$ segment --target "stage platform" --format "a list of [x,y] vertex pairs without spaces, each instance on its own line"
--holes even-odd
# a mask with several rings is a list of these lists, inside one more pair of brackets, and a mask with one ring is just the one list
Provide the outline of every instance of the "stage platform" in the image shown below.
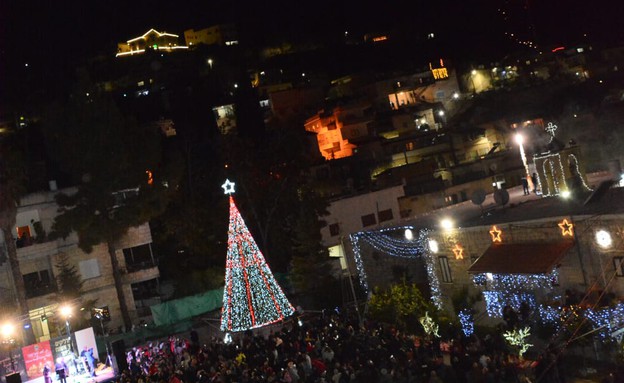
[[[67,377],[67,383],[95,383],[108,382],[114,380],[116,376],[113,367],[108,367],[104,364],[100,364],[96,370],[96,376],[92,377],[88,374],[76,375]],[[26,381],[25,383],[44,383],[44,377],[40,377],[35,379]],[[51,374],[52,379],[52,383],[60,383],[55,373]]]

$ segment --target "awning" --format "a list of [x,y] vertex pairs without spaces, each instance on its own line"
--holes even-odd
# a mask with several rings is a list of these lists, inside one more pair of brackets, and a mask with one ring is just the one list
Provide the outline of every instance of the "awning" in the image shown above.
[[503,244],[492,244],[471,266],[468,270],[469,273],[519,274],[541,274],[549,273],[560,261],[575,243],[571,240],[549,243],[525,243]]

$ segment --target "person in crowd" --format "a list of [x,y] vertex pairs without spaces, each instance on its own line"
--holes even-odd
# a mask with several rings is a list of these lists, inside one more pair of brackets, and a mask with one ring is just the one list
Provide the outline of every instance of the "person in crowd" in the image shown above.
[[61,383],[67,383],[67,379],[66,379],[69,374],[68,366],[65,362],[63,357],[58,357],[56,360],[55,367],[55,371],[57,375],[58,381]]
[[[249,332],[237,334],[233,342],[227,344],[220,338],[213,338],[203,343],[196,338],[190,341],[173,337],[158,343],[162,347],[138,346],[128,354],[129,368],[121,373],[120,383],[275,383],[279,382],[314,383],[428,383],[512,383],[528,377],[535,378],[535,372],[522,361],[508,353],[501,330],[486,337],[453,335],[442,341],[433,341],[401,332],[394,328],[371,321],[357,322],[344,314],[338,313],[302,320],[302,326],[295,322],[276,328],[267,335]],[[503,329],[515,321],[509,318],[509,322],[503,325]],[[544,368],[544,364],[536,364],[534,368]],[[551,371],[546,376],[554,376]]]

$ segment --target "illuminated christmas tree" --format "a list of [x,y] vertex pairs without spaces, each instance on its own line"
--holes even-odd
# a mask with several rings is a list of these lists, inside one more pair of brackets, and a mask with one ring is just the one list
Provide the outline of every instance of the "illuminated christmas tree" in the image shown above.
[[221,322],[221,330],[235,332],[256,328],[279,321],[293,314],[294,310],[275,279],[253,237],[249,231],[235,204],[231,195],[234,191],[234,184],[228,180],[222,186],[226,194],[230,195],[229,199],[230,203],[227,256]]

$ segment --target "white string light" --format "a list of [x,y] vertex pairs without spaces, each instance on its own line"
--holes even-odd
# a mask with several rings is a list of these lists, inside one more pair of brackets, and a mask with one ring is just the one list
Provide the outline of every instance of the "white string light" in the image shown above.
[[474,319],[472,314],[470,310],[466,309],[465,310],[461,310],[458,314],[459,321],[463,332],[466,337],[470,337],[474,332]]
[[503,318],[503,310],[507,305],[517,312],[524,301],[533,311],[538,308],[533,291],[549,291],[553,290],[553,282],[556,282],[558,278],[558,273],[556,269],[548,274],[492,274],[490,279],[483,274],[475,274],[472,282],[476,285],[482,285],[487,283],[487,288],[483,293],[486,305],[486,311],[490,317],[499,318]]
[[414,259],[421,258],[424,260],[427,273],[430,290],[431,298],[437,308],[442,308],[442,302],[440,284],[435,268],[435,257],[429,247],[429,231],[426,229],[420,229],[415,239],[407,240],[404,235],[405,230],[414,230],[413,226],[406,226],[402,227],[386,228],[380,230],[354,233],[349,236],[354,255],[354,259],[360,282],[361,287],[368,293],[369,287],[361,253],[361,243],[364,242],[371,246],[376,250],[393,257],[407,258]]

